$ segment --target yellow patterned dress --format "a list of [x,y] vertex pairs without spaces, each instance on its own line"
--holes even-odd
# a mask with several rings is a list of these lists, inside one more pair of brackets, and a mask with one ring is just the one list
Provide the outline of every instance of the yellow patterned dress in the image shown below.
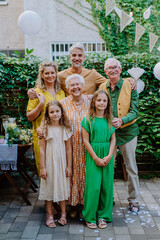
[[84,189],[85,183],[85,170],[86,166],[85,161],[85,148],[82,142],[82,129],[81,124],[83,117],[87,115],[89,106],[89,100],[86,95],[85,97],[83,94],[84,100],[80,108],[77,108],[73,101],[71,96],[64,98],[61,102],[72,125],[72,129],[73,133],[72,137],[73,155],[73,172],[72,174],[70,188],[71,186],[69,204],[73,206],[75,206],[78,204],[83,204]]
[[[44,110],[46,105],[50,100],[54,100],[54,97],[47,91],[43,91],[43,90],[39,88],[35,88],[36,92],[39,93],[43,94],[45,97],[45,103],[43,108],[39,116],[33,121],[32,120],[33,132],[34,152],[35,156],[37,171],[39,176],[40,170],[39,153],[39,139],[37,135],[36,129],[40,126],[44,113]],[[39,103],[39,99],[37,98],[33,100],[29,99],[28,105],[27,108],[27,112],[30,111],[32,111]],[[65,98],[65,94],[63,90],[60,91],[60,92],[56,94],[56,100],[59,101],[64,98]]]

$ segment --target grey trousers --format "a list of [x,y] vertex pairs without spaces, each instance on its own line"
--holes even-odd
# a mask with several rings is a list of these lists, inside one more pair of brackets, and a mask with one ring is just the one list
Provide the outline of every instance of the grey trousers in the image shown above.
[[[139,185],[138,170],[136,161],[135,154],[137,143],[137,136],[129,142],[118,146],[121,152],[126,168],[128,175],[128,192],[129,196],[128,199],[129,203],[139,202],[138,198],[139,194]],[[114,157],[117,157],[116,156],[117,148],[114,154]]]

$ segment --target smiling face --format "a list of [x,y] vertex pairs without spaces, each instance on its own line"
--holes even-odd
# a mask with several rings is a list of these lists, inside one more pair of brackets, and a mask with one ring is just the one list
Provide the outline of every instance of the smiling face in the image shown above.
[[56,71],[53,66],[48,66],[46,67],[45,67],[43,72],[42,74],[42,78],[44,81],[45,85],[51,85],[55,86],[54,85],[57,75]]
[[96,112],[97,110],[100,111],[104,111],[107,107],[108,101],[108,97],[105,95],[107,94],[101,93],[99,94],[98,95],[96,101],[95,99],[95,104]]
[[60,107],[59,107],[56,105],[51,105],[49,108],[48,115],[49,113],[50,123],[59,122],[61,118],[62,113]]
[[76,48],[75,49],[74,48],[69,56],[70,62],[71,60],[72,67],[78,68],[81,67],[85,58],[84,52],[80,49]]
[[71,79],[70,79],[68,88],[69,94],[73,96],[73,97],[77,97],[81,96],[82,92],[82,87],[83,87],[79,79],[80,78],[73,78]]
[[111,61],[111,62],[107,64],[106,69],[104,70],[106,74],[111,81],[113,80],[115,81],[119,81],[121,72],[122,70],[122,68],[120,68],[117,61]]

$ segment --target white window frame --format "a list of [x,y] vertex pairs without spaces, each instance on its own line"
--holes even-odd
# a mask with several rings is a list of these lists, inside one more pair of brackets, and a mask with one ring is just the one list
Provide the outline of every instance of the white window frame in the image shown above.
[[7,0],[3,0],[5,1],[0,0],[0,5],[4,5],[2,6],[7,5],[8,5],[8,1]]
[[[57,42],[50,42],[51,58],[51,60],[56,60],[58,57],[58,60],[61,56],[65,56],[69,54],[69,50],[70,46],[77,42],[72,41],[74,42],[55,41]],[[84,45],[85,49],[85,53],[97,52],[99,53],[106,52],[106,44],[103,42],[80,42]],[[57,50],[56,52],[56,46],[59,49],[63,47],[63,51]],[[67,50],[65,50],[66,48],[67,45]],[[54,52],[53,50],[54,47]]]

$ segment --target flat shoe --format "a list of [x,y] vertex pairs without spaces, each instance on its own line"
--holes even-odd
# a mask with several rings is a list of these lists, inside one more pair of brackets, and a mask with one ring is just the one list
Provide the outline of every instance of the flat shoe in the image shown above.
[[97,227],[98,226],[94,223],[92,223],[86,222],[86,226],[91,229],[96,229]]
[[63,226],[65,226],[67,224],[66,215],[62,214],[60,219],[58,221],[59,224]]
[[51,215],[47,214],[46,217],[46,226],[50,228],[55,228],[56,226],[55,221],[54,223],[53,215]]
[[105,220],[104,219],[100,219],[98,222],[98,227],[101,229],[103,229],[107,227],[107,224]]
[[136,202],[134,203],[129,203],[129,209],[132,213],[133,212],[137,213],[138,212],[140,207],[139,205],[140,204]]

